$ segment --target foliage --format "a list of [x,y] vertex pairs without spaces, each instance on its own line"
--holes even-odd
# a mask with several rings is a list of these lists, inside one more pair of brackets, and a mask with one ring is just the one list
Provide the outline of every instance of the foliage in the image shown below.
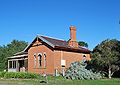
[[[79,41],[78,44],[79,46],[88,47],[88,43],[87,43],[83,41]],[[70,39],[66,42],[68,43],[71,39]]]
[[4,71],[2,70],[7,69],[7,58],[10,57],[14,54],[21,51],[26,47],[28,43],[24,41],[13,40],[11,43],[3,46],[0,46],[0,71]]
[[37,79],[41,76],[39,75],[34,73],[22,72],[0,72],[0,77],[3,78],[19,78],[26,79],[35,78]]
[[82,62],[77,62],[71,63],[71,65],[68,69],[65,74],[66,74],[65,77],[65,78],[75,80],[90,80],[101,79],[102,77],[100,73],[93,73],[92,70],[88,70],[86,69],[87,63],[86,64],[83,60]]
[[0,78],[3,78],[6,72],[0,72]]
[[88,44],[87,43],[83,41],[79,41],[78,44],[81,46],[88,47]]
[[93,50],[91,56],[92,56],[92,60],[91,63],[93,67],[96,71],[100,71],[107,74],[107,75],[110,79],[114,72],[115,72],[119,70],[120,58],[120,41],[116,40],[117,39],[113,39],[111,40],[108,39],[104,41],[97,45]]

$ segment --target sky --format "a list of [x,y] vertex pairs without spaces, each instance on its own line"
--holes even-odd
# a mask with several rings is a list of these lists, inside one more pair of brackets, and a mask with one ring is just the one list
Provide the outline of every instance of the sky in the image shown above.
[[38,34],[51,37],[60,39],[67,40],[70,38],[70,32],[69,27],[72,25],[76,26],[77,30],[77,40],[80,41],[84,41],[88,43],[89,47],[91,51],[95,46],[101,42],[106,39],[116,39],[120,40],[120,26],[119,22],[120,16],[120,0],[0,0],[0,45],[5,45],[9,43],[14,39],[26,41],[29,43],[33,42],[32,41],[36,36]]

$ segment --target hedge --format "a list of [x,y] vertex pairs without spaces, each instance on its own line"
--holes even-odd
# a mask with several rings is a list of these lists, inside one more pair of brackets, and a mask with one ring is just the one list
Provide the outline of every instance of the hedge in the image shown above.
[[40,75],[34,73],[22,72],[0,72],[0,77],[3,78],[17,78],[28,79],[32,78],[30,79],[36,78],[36,79],[40,77]]
[[0,78],[3,78],[6,72],[0,72]]

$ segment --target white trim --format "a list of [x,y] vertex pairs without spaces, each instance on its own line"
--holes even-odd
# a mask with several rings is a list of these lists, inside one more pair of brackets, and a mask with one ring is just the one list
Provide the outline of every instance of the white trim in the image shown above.
[[42,56],[42,53],[40,52],[37,54]]
[[16,53],[13,55],[18,55],[27,54],[27,52],[21,51]]
[[65,40],[53,37],[44,35],[39,35],[38,33],[38,36],[48,37],[49,38],[58,40],[62,41],[66,41]]
[[34,68],[36,68],[36,67],[37,63],[36,65],[37,61],[36,63],[37,58],[37,54],[35,52],[33,56],[34,58]]
[[33,39],[31,43],[27,45],[27,47],[22,51],[25,52],[25,51],[33,42],[37,37],[34,39]]
[[23,51],[24,53],[25,51],[33,42],[36,38],[38,38],[45,42],[49,45],[54,48],[55,46],[51,43],[45,39],[43,38],[39,35],[40,36],[36,35],[38,36],[26,47]]
[[86,54],[82,54],[82,60],[85,61],[86,61],[86,60],[87,55]]
[[11,59],[7,61],[19,60],[27,60],[29,58],[22,58],[20,59]]
[[46,56],[47,58],[46,52],[43,53],[44,59],[44,66],[45,68],[47,64],[46,63]]
[[53,47],[54,49],[54,45],[45,39],[40,36],[39,37],[40,39],[45,42],[49,45]]
[[14,68],[8,68],[8,72],[17,72],[17,69],[16,68],[12,69]]
[[34,56],[38,54],[36,53],[34,53]]
[[46,54],[46,52],[42,53],[45,54]]
[[66,66],[66,60],[61,60],[61,66]]
[[17,58],[21,57],[28,56],[28,54],[22,54],[24,55],[20,55],[9,57],[7,58]]
[[63,51],[61,49],[60,53],[61,51],[61,61],[63,58]]
[[31,41],[31,43],[27,45],[27,46],[23,51],[24,53],[25,51],[32,43]]

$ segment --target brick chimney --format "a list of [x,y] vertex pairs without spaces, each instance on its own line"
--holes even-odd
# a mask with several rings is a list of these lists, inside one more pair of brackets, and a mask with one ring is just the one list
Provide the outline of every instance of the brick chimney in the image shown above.
[[76,39],[76,27],[74,26],[70,26],[70,39],[68,43],[69,46],[73,47],[78,48],[78,43]]

